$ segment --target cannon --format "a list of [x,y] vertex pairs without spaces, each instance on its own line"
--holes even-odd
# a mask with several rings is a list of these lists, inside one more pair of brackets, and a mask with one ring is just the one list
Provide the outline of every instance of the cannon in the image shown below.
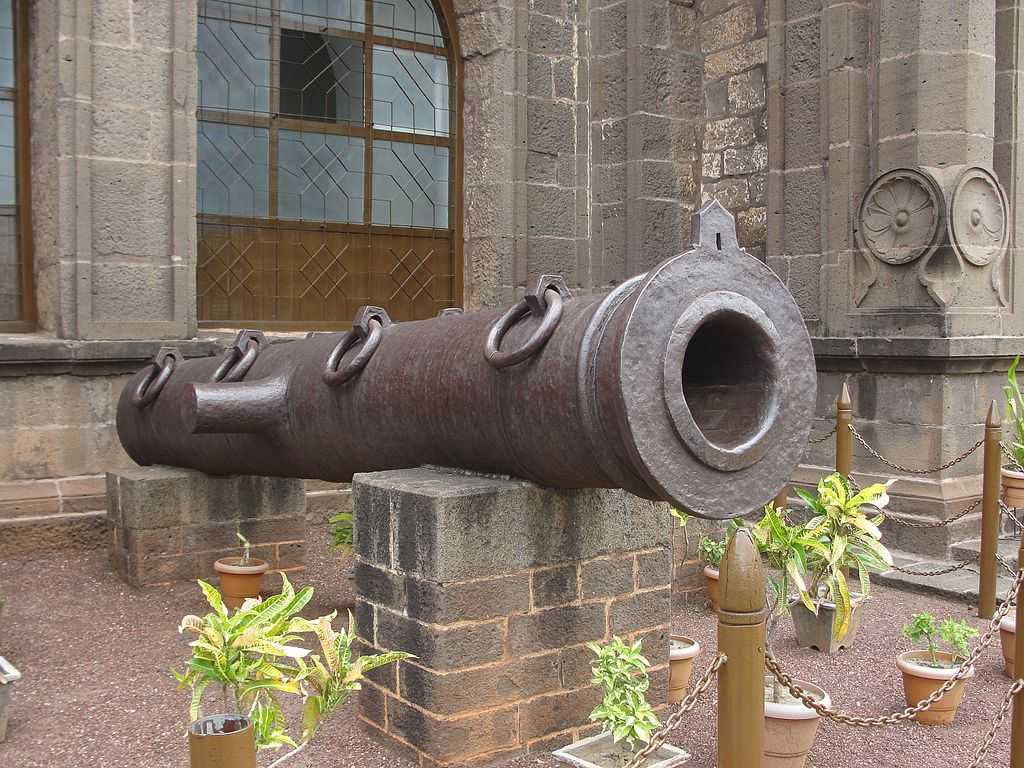
[[355,473],[429,465],[517,477],[555,488],[622,488],[647,499],[666,501],[699,517],[719,519],[746,513],[774,498],[805,451],[816,393],[815,365],[808,335],[795,300],[771,270],[738,247],[732,215],[714,201],[693,216],[693,248],[604,293],[572,297],[562,278],[543,275],[514,306],[504,312],[447,310],[428,320],[392,323],[383,308],[363,307],[348,332],[311,334],[302,340],[270,344],[259,332],[242,331],[223,357],[185,360],[175,348],[165,348],[125,386],[118,406],[117,427],[124,449],[137,463],[189,467],[211,474],[254,474],[348,482]]

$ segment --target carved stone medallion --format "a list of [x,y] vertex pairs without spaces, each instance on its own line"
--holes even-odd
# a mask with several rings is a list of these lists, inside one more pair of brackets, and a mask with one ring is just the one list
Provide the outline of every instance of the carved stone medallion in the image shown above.
[[949,210],[949,222],[950,240],[968,262],[983,267],[1002,254],[1006,246],[1008,234],[1006,223],[1007,202],[1002,189],[990,172],[976,167],[965,170],[956,182],[951,198]]
[[858,232],[865,248],[879,260],[894,265],[906,264],[917,259],[934,246],[943,218],[942,196],[936,182],[927,174],[917,170],[904,168],[889,171],[878,177],[865,193],[860,206]]

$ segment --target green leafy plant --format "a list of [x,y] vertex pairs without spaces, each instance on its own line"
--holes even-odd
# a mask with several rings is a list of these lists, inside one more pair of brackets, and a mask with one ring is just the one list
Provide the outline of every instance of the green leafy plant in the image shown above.
[[806,549],[802,558],[794,551],[795,568],[789,574],[798,573],[803,579],[803,587],[794,579],[801,601],[816,614],[821,601],[826,600],[835,605],[833,634],[838,640],[846,636],[852,613],[852,599],[846,573],[855,569],[858,573],[860,592],[865,599],[870,593],[870,573],[887,571],[894,564],[891,555],[881,543],[882,536],[878,526],[884,521],[883,510],[889,501],[887,489],[894,481],[872,485],[855,492],[847,478],[834,472],[820,481],[815,495],[796,488],[796,493],[806,502],[813,516],[803,527],[800,537],[803,541],[815,540],[816,544]]
[[[926,612],[913,614],[910,623],[903,626],[902,633],[916,645],[924,644],[931,660],[922,663],[932,667],[939,668],[956,667],[970,656],[970,640],[978,636],[979,632],[965,621],[948,618],[937,624],[935,616]],[[948,664],[937,658],[940,644],[945,646],[952,657],[952,663]]]
[[251,550],[252,546],[250,542],[240,531],[236,531],[236,536],[242,545],[243,549],[243,553],[239,562],[240,565],[245,566],[250,564],[251,560]]
[[705,536],[700,541],[698,545],[698,554],[704,562],[716,569],[720,567],[721,561],[724,556],[727,544],[727,539],[717,540]]
[[[257,749],[292,747],[290,752],[275,762],[274,766],[304,749],[323,720],[357,690],[366,671],[410,657],[407,653],[400,652],[354,657],[352,646],[357,629],[350,614],[348,630],[333,631],[334,612],[311,621],[298,615],[313,596],[310,586],[296,592],[284,574],[281,592],[266,599],[249,599],[230,615],[219,592],[205,581],[198,582],[212,610],[204,616],[188,615],[182,618],[178,631],[196,635],[190,643],[193,652],[184,670],[172,672],[181,689],[191,689],[190,718],[195,721],[200,715],[205,692],[212,686],[221,689],[223,711],[245,712],[252,719]],[[280,696],[284,694],[302,697],[303,713],[299,742],[290,735]],[[298,644],[306,633],[314,633],[320,643],[320,655]]]
[[1014,436],[1009,445],[1013,460],[1017,466],[1024,466],[1024,396],[1017,378],[1017,371],[1022,356],[1017,355],[1008,370],[1007,377],[1007,385],[1003,386],[1006,398],[1010,417],[1014,427]]
[[352,546],[353,540],[353,518],[351,513],[338,513],[329,517],[328,521],[331,525],[329,532],[331,546],[335,548],[348,548]]
[[597,656],[592,664],[593,683],[604,685],[604,696],[602,702],[590,713],[590,720],[601,723],[603,732],[611,733],[615,744],[624,740],[631,751],[636,751],[639,744],[649,744],[653,731],[659,726],[659,720],[644,696],[650,685],[647,670],[650,664],[641,652],[641,644],[639,640],[629,645],[616,636],[606,645],[588,643],[587,647]]

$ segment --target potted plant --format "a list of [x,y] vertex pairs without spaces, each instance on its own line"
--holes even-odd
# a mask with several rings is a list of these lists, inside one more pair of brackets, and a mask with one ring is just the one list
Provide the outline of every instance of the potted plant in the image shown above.
[[[776,508],[773,502],[765,507],[763,517],[750,528],[752,538],[767,566],[767,588],[768,622],[766,630],[766,645],[770,651],[780,618],[791,609],[790,587],[806,592],[806,564],[815,554],[823,552],[823,545],[805,525],[790,523],[787,510]],[[763,766],[767,768],[802,768],[816,736],[819,714],[795,698],[770,675],[766,675],[764,688],[765,712]],[[830,698],[822,688],[798,679],[797,684],[825,706],[830,706]]]
[[725,552],[727,542],[725,539],[717,540],[704,536],[698,544],[698,554],[705,563],[704,572],[707,593],[713,609],[717,612],[719,604],[719,568]]
[[[796,488],[796,493],[807,503],[813,517],[803,526],[801,537],[808,543],[804,555],[794,552],[791,574],[799,596],[791,605],[798,645],[832,653],[853,644],[860,622],[861,610],[870,593],[870,573],[888,571],[893,565],[892,556],[882,544],[879,526],[884,520],[883,510],[888,503],[887,489],[894,481],[871,485],[859,491],[852,489],[849,480],[839,473],[834,473],[820,480],[815,495]],[[859,592],[850,589],[849,574],[855,570],[858,576]],[[874,514],[869,519],[866,509]]]
[[8,708],[13,684],[21,679],[21,673],[10,663],[4,657],[0,656],[0,742],[4,741],[6,737],[8,718]]
[[1001,472],[1005,503],[1011,507],[1024,507],[1024,396],[1017,379],[1017,370],[1021,358],[1019,354],[1010,365],[1007,376],[1008,383],[1003,387],[1013,428],[1013,435],[1008,444],[1010,455],[1007,464],[1002,467]]
[[1000,625],[1000,638],[1004,663],[1004,669],[1006,674],[1012,679],[1016,679],[1015,674],[1015,617],[1012,612],[1001,620]]
[[[650,664],[642,654],[640,640],[628,645],[617,636],[604,646],[589,642],[588,648],[597,656],[592,664],[593,683],[604,685],[603,701],[591,712],[590,719],[601,724],[603,730],[600,734],[578,741],[555,752],[555,757],[562,762],[582,768],[621,768],[629,763],[638,749],[649,743],[660,722],[644,696],[650,685],[647,670]],[[680,764],[689,758],[689,753],[665,743],[642,763],[642,768],[669,768]]]
[[[219,591],[203,581],[198,582],[212,610],[203,617],[192,615],[184,616],[178,630],[194,634],[191,657],[183,672],[172,672],[182,688],[191,689],[189,744],[192,768],[256,768],[257,750],[291,747],[287,753],[270,763],[277,766],[304,750],[324,719],[346,701],[367,671],[411,656],[401,652],[354,657],[352,645],[356,632],[351,615],[348,630],[333,630],[334,613],[310,621],[297,615],[312,597],[312,587],[296,593],[283,573],[281,592],[266,599],[249,599],[236,611],[230,614]],[[281,701],[282,693],[301,698],[301,723],[298,741],[291,735]],[[206,691],[218,690],[221,713],[203,717],[201,709]],[[319,655],[295,643],[305,634],[315,634],[320,646]]]
[[[938,625],[933,614],[924,612],[913,615],[910,623],[903,627],[903,634],[917,645],[924,644],[925,648],[901,653],[897,658],[897,666],[902,674],[907,705],[912,706],[929,697],[932,693],[957,674],[962,664],[970,655],[969,640],[978,635],[978,630],[968,625],[966,621],[947,618]],[[974,676],[972,669],[966,678],[956,683],[954,687],[928,709],[915,715],[916,721],[926,724],[947,724],[952,722],[966,687],[966,679]],[[946,646],[947,650],[939,650],[940,643]]]
[[266,561],[251,557],[251,542],[239,532],[235,532],[243,548],[243,554],[239,557],[226,557],[215,560],[214,569],[219,575],[220,585],[226,607],[233,610],[239,608],[246,599],[259,597],[262,587],[263,574],[268,570],[269,565]]
[[669,660],[670,666],[670,675],[668,697],[669,703],[678,703],[685,698],[692,672],[694,660],[700,653],[701,647],[698,642],[684,635],[672,634],[670,638]]

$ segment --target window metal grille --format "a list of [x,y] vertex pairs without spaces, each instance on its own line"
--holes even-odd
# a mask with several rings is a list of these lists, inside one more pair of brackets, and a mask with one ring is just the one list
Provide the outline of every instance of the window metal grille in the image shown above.
[[199,319],[203,326],[241,326],[286,330],[346,328],[361,304],[384,306],[395,321],[428,317],[457,302],[462,290],[458,237],[459,211],[458,63],[447,34],[451,13],[427,0],[200,0],[198,36],[198,163],[197,178]]
[[34,306],[33,302],[29,199],[27,78],[27,2],[0,0],[0,331],[30,330]]

